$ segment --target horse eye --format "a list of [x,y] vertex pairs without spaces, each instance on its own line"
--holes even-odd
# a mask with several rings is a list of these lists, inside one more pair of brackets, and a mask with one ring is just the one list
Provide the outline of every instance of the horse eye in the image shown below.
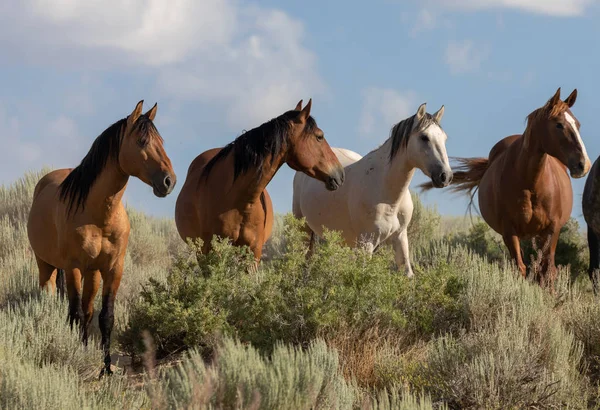
[[140,147],[143,148],[147,146],[148,140],[148,139],[144,137],[145,138],[139,138],[137,142]]
[[324,136],[322,135],[317,135],[317,139],[318,141],[322,141],[324,138]]
[[423,134],[423,135],[420,136],[420,139],[424,142],[429,142],[429,138],[428,136]]
[[557,129],[563,129],[563,125],[561,123],[557,123],[556,126]]

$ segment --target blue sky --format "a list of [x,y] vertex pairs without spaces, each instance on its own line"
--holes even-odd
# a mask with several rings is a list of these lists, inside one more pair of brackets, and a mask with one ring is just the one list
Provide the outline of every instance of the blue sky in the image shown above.
[[[384,142],[393,124],[413,114],[421,102],[427,102],[429,113],[446,106],[442,124],[448,136],[447,148],[449,156],[486,156],[495,142],[505,136],[524,131],[526,115],[543,104],[561,86],[564,98],[576,87],[580,93],[573,111],[582,124],[581,133],[592,162],[600,155],[600,140],[596,132],[600,61],[595,45],[600,38],[599,0],[487,0],[371,1],[367,2],[191,0],[76,1],[24,0],[0,3],[0,140],[0,183],[9,184],[25,172],[47,165],[59,168],[76,166],[97,136],[113,122],[129,114],[139,99],[145,99],[147,109],[158,101],[156,123],[179,178],[175,192],[165,199],[154,198],[151,188],[133,179],[126,194],[127,203],[155,215],[172,216],[177,195],[193,157],[210,148],[223,146],[246,129],[253,128],[295,106],[299,99],[313,98],[313,113],[331,145],[351,149],[363,155]],[[278,212],[291,210],[293,172],[284,166],[268,187]],[[427,204],[436,204],[442,214],[464,215],[468,200],[438,189],[422,197]],[[583,180],[574,180],[574,216],[580,219]],[[425,180],[424,174],[417,172],[412,187]]]

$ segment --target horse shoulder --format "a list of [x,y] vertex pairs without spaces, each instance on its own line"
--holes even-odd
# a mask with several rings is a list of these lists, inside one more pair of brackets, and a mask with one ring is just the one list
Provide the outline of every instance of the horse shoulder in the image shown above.
[[261,197],[261,202],[263,209],[265,213],[264,234],[264,241],[267,241],[270,237],[272,233],[272,230],[274,222],[274,215],[272,201],[266,189],[265,189]]
[[[556,184],[553,184],[554,190],[553,194],[557,196],[558,200],[554,199],[560,209],[561,217],[561,224],[566,223],[570,217],[572,211],[573,199],[573,192],[571,180],[565,165],[561,163],[558,159],[551,157],[553,165]],[[546,184],[548,187],[550,184]]]

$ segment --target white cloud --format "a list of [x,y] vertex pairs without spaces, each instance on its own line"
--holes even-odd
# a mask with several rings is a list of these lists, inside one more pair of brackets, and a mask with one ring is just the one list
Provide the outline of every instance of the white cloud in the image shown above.
[[[25,117],[21,114],[15,113],[8,113],[5,107],[8,105],[0,103],[0,129],[2,129],[2,143],[3,147],[0,151],[0,161],[3,165],[0,169],[0,180],[9,181],[19,177],[27,169],[38,169],[45,165],[59,167],[74,166],[81,158],[82,140],[75,122],[66,116],[62,116],[49,120],[36,117],[37,128],[18,119]],[[85,145],[89,141],[83,141]]]
[[417,106],[416,98],[414,92],[409,92],[401,94],[395,90],[391,89],[371,87],[363,91],[363,97],[364,99],[362,113],[360,119],[359,130],[362,135],[366,137],[378,137],[375,133],[386,132],[396,123],[412,115],[416,112]]
[[449,8],[456,8],[466,10],[505,9],[511,9],[540,14],[565,17],[582,15],[587,8],[595,3],[595,0],[435,0],[439,4]]
[[[225,49],[206,58],[205,54],[198,54],[181,65],[170,67],[162,72],[159,78],[159,85],[164,91],[178,96],[214,104],[224,104],[229,124],[234,127],[251,127],[280,114],[285,110],[294,108],[299,99],[306,101],[316,95],[323,95],[324,85],[315,68],[316,60],[315,55],[302,46],[303,28],[301,24],[282,12],[274,10],[268,11],[252,8],[244,13],[246,22],[253,27],[249,34],[240,36]],[[313,103],[318,110],[319,101]]]
[[[119,68],[147,74],[156,79],[160,91],[165,94],[221,106],[231,128],[249,128],[282,113],[284,108],[292,109],[298,100],[323,95],[325,87],[317,71],[315,55],[303,45],[304,31],[302,23],[279,10],[254,6],[238,0],[127,0],[25,0],[18,2],[4,2],[0,7],[0,43],[9,53],[12,61],[24,60],[42,65],[67,66],[71,69],[86,68]],[[82,104],[81,111],[91,111],[94,105],[85,95],[74,93],[68,102],[75,105]]]
[[411,36],[415,36],[421,32],[430,30],[435,28],[437,21],[437,17],[432,10],[424,8],[418,12],[414,21],[414,24],[411,30]]
[[487,56],[489,52],[487,48],[478,49],[475,45],[472,40],[464,40],[466,41],[459,42],[453,41],[448,44],[445,54],[445,62],[450,67],[450,71],[454,74],[460,74],[478,71],[482,62]]
[[442,7],[448,9],[453,9],[473,11],[482,10],[493,10],[510,9],[539,14],[561,17],[569,17],[582,15],[586,10],[596,2],[596,0],[428,0],[429,5],[435,7]]

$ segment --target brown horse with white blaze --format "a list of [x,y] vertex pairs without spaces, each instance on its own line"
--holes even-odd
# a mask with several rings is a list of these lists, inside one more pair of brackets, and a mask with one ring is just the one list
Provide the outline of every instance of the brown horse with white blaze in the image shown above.
[[[553,287],[556,271],[554,257],[560,231],[571,215],[573,200],[572,187],[567,168],[573,178],[581,178],[587,174],[591,165],[579,131],[580,124],[571,111],[577,97],[576,89],[564,101],[560,99],[560,87],[544,106],[532,112],[527,118],[527,126],[523,135],[514,135],[504,138],[493,147],[488,158],[458,158],[462,165],[454,170],[454,178],[451,185],[453,191],[467,191],[473,196],[478,188],[479,206],[482,217],[495,231],[502,235],[504,242],[524,278],[526,271],[520,246],[520,239],[532,239],[542,253],[539,281],[542,286],[549,285]],[[429,189],[428,183],[422,188]]]
[[102,307],[99,319],[105,365],[101,374],[111,373],[110,338],[114,320],[114,303],[123,273],[124,260],[130,231],[129,219],[121,200],[130,176],[134,176],[153,187],[154,195],[165,198],[172,191],[176,183],[176,177],[169,158],[165,152],[162,138],[153,123],[157,110],[156,103],[146,114],[142,114],[142,100],[129,116],[116,122],[104,131],[93,143],[91,149],[75,169],[57,169],[43,176],[36,186],[27,228],[29,240],[38,264],[40,286],[54,292],[56,288],[57,269],[65,271],[69,305],[69,317],[71,325],[79,322],[83,340],[87,345],[88,329],[94,310],[94,300],[102,281]]
[[273,223],[273,208],[266,186],[285,162],[293,169],[324,182],[328,190],[335,190],[344,183],[344,170],[325,139],[324,134],[310,115],[312,100],[302,110],[302,100],[295,108],[243,134],[223,148],[217,148],[206,151],[194,159],[188,170],[187,177],[176,202],[175,219],[179,234],[183,240],[200,238],[203,242],[202,253],[210,252],[213,235],[231,239],[234,245],[250,247],[258,264],[261,257],[263,245],[270,236]]

